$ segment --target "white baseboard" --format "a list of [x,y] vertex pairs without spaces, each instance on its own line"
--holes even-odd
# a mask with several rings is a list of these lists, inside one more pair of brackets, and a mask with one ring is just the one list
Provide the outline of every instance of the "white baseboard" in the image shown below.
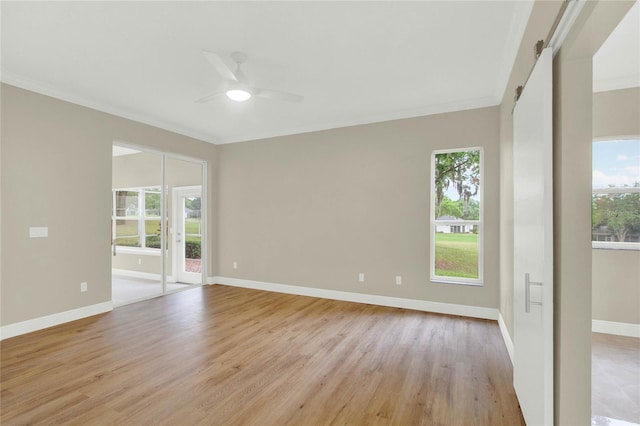
[[503,339],[512,364],[513,366],[513,361],[514,345],[501,312],[498,312],[498,322]]
[[210,285],[216,284],[216,279],[218,278],[214,276],[211,276],[207,277],[207,284]]
[[282,293],[344,301],[399,308],[446,314],[493,320],[498,320],[498,311],[494,308],[479,307],[412,299],[357,293],[281,284],[249,280],[217,276],[212,278],[214,283],[238,287],[248,288]]
[[113,310],[113,303],[111,301],[101,303],[41,317],[0,327],[0,340],[5,339],[54,326],[76,320],[107,312]]
[[609,334],[623,336],[631,337],[640,338],[640,324],[624,323],[599,320],[594,319],[592,322],[592,330],[593,332]]

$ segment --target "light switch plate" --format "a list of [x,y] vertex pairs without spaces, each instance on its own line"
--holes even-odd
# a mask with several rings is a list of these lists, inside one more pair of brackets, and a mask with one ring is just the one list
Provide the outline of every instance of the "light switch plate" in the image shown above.
[[30,227],[29,230],[29,234],[30,238],[41,238],[48,237],[48,227]]

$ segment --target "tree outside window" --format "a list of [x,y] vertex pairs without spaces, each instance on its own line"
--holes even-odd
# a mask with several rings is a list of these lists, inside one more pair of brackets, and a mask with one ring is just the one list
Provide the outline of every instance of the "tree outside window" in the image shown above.
[[626,140],[610,140],[593,143],[593,155],[592,218],[592,239],[594,248],[631,249],[640,249],[640,139],[630,139]]

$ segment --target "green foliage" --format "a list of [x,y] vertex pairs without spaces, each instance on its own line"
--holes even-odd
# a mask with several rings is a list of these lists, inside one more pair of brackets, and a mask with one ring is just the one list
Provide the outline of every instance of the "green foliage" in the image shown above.
[[446,216],[452,216],[457,218],[461,218],[463,214],[461,206],[461,203],[452,201],[449,197],[445,195],[442,200],[441,205],[439,210],[441,214],[435,217]]
[[448,216],[452,216],[460,219],[469,220],[479,220],[480,214],[480,207],[479,202],[471,198],[467,203],[460,199],[453,202],[448,196],[444,195],[442,201],[440,208],[440,215],[435,217]]
[[186,208],[188,208],[192,210],[200,210],[201,208],[201,198],[199,197],[194,197],[192,198],[186,198],[185,200],[185,204]]
[[189,259],[200,259],[201,257],[201,245],[200,241],[191,241],[187,240],[186,242],[185,240],[185,257]]
[[479,274],[478,270],[478,236],[474,234],[452,233],[450,234],[438,233],[435,236],[435,274],[438,276],[457,277],[472,278],[478,278]]
[[161,193],[145,192],[145,209],[147,213],[151,213],[154,215],[159,216],[161,208]]
[[161,239],[159,235],[154,235],[150,236],[146,236],[146,247],[151,248],[155,248],[160,249],[161,245]]
[[462,205],[462,214],[467,210],[473,196],[477,195],[480,184],[480,151],[475,150],[473,151],[465,151],[435,154],[435,177],[434,184],[435,190],[436,218],[444,215],[442,209],[446,191],[452,186],[457,192]]
[[608,232],[613,235],[616,241],[624,242],[630,233],[640,233],[640,193],[621,193],[619,194],[594,194],[592,198],[592,230]]

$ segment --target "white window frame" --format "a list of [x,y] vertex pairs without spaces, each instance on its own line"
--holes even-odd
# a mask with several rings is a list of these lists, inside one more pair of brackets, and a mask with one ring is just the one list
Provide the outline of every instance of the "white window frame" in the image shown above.
[[[112,189],[112,227],[113,233],[112,238],[114,242],[116,253],[131,254],[139,254],[159,256],[161,252],[160,248],[146,247],[146,208],[145,193],[160,193],[162,201],[162,190],[160,185],[152,185],[144,187],[120,188]],[[138,237],[142,247],[123,246],[117,245],[116,230],[116,220],[138,220]],[[125,216],[116,216],[117,211],[116,198],[116,193],[121,191],[137,192],[138,196],[138,217],[135,219]],[[149,191],[150,188],[157,188],[161,188],[156,191]],[[162,220],[161,215],[156,219]]]
[[[430,164],[431,168],[430,195],[430,282],[464,285],[479,286],[483,286],[484,254],[484,149],[481,147],[465,147],[467,148],[448,149],[436,150],[432,151]],[[467,151],[479,151],[480,170],[479,203],[479,220],[466,220],[448,221],[436,220],[435,215],[435,198],[436,194],[435,187],[435,159],[438,154],[461,152]],[[439,276],[435,274],[435,249],[436,227],[441,225],[450,226],[474,225],[477,227],[478,243],[478,278]]]
[[[592,241],[592,249],[628,250],[636,250],[640,251],[640,242],[624,242]],[[592,189],[592,196],[596,194],[610,195],[613,194],[623,194],[640,193],[640,187],[609,187],[605,188],[596,188]]]

